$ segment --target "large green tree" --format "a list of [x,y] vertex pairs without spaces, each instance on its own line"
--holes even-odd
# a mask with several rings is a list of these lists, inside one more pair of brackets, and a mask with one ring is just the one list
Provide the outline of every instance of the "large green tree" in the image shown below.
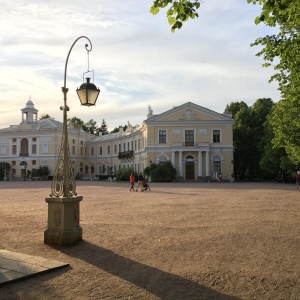
[[273,141],[273,145],[278,148],[284,148],[289,158],[295,165],[300,163],[300,153],[299,140],[300,124],[297,119],[299,117],[300,109],[300,37],[299,33],[300,25],[300,8],[299,1],[289,0],[248,0],[249,3],[260,4],[262,7],[261,15],[256,18],[256,25],[262,22],[269,26],[277,26],[279,33],[259,38],[253,43],[253,46],[262,46],[262,50],[256,55],[264,57],[266,67],[273,66],[276,73],[269,79],[278,81],[282,95],[282,99],[275,108],[270,119],[270,123],[273,127],[274,136]]

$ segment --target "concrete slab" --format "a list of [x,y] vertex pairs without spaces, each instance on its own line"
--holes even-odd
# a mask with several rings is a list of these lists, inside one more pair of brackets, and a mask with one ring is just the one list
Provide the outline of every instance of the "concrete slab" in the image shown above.
[[64,267],[70,265],[58,261],[46,259],[41,257],[33,256],[25,254],[18,253],[5,250],[0,250],[0,285],[8,282],[21,279],[26,277],[56,269]]

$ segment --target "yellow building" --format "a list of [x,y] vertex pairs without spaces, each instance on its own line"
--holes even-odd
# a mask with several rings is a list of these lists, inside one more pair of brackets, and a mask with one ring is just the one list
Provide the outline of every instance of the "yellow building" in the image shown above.
[[[127,130],[98,137],[87,133],[77,126],[68,125],[70,154],[76,176],[83,179],[105,174],[112,175],[119,169],[125,167],[133,167],[136,172],[141,172],[151,163],[162,163],[170,160],[177,171],[178,180],[209,180],[221,173],[224,180],[230,180],[233,172],[233,128],[234,121],[226,109],[223,115],[190,102],[155,115],[149,105],[147,118],[142,125],[133,126],[128,123]],[[11,166],[9,178],[24,178],[26,170],[31,170],[40,166],[48,166],[50,170],[50,175],[53,175],[58,157],[61,142],[62,130],[62,123],[53,119],[38,120],[38,113],[31,100],[27,100],[26,107],[22,110],[22,121],[20,125],[14,125],[0,130],[0,161],[7,161]]]

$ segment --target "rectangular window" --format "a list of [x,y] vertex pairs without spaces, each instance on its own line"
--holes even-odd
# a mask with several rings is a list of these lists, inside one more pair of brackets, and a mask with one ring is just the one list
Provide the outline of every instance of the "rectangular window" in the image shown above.
[[121,144],[119,144],[119,152],[121,152]]
[[131,141],[131,150],[135,149],[133,147],[133,141]]
[[213,130],[213,143],[220,143],[220,130]]
[[159,143],[166,143],[167,141],[166,134],[166,130],[159,130]]
[[12,175],[16,175],[16,169],[12,169]]
[[16,161],[12,161],[12,165],[15,166],[16,165]]
[[110,154],[110,146],[107,146],[107,154]]
[[134,143],[135,147],[134,145],[134,150],[137,150],[137,140],[135,140]]
[[123,143],[123,152],[127,151],[126,150],[126,145],[127,144]]
[[115,143],[114,148],[114,154],[118,153],[117,152],[117,145]]
[[43,144],[43,153],[48,153],[48,144]]
[[83,147],[81,147],[80,150],[80,154],[82,157],[83,153]]
[[75,155],[75,146],[72,146],[72,155]]
[[185,130],[185,146],[194,146],[194,130]]
[[140,139],[138,139],[138,150],[140,150]]
[[13,155],[17,154],[17,145],[12,145],[12,154],[15,154]]
[[32,160],[32,165],[36,165],[36,160]]
[[32,144],[32,154],[37,154],[37,145],[36,144]]
[[100,146],[99,149],[99,155],[102,155],[102,146]]
[[81,141],[80,144],[83,145],[83,141]]
[[127,145],[127,149],[129,152],[130,148],[130,142],[128,142]]
[[73,144],[75,144],[75,139],[71,140],[73,141]]
[[12,139],[13,143],[17,142],[17,140],[18,139],[14,138]]
[[91,156],[94,156],[94,147],[91,147],[90,151],[91,149]]
[[1,154],[5,155],[6,153],[6,145],[2,145],[1,148]]
[[34,142],[38,141],[37,140],[36,137],[33,137],[32,140]]

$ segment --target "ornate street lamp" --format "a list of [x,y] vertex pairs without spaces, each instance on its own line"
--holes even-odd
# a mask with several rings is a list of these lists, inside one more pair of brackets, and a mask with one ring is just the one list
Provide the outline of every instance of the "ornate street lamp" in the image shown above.
[[[44,234],[44,242],[47,244],[55,244],[64,245],[73,244],[82,238],[82,229],[79,225],[79,203],[83,197],[77,195],[72,163],[70,157],[68,138],[67,121],[67,113],[70,109],[67,105],[67,95],[68,89],[66,85],[67,66],[70,54],[77,41],[82,38],[88,40],[89,44],[84,44],[88,54],[92,49],[92,42],[85,36],[81,36],[76,39],[69,50],[65,64],[64,79],[64,86],[61,88],[64,96],[64,105],[59,108],[63,111],[63,131],[60,151],[51,187],[51,191],[50,198],[46,198],[46,202],[48,203],[48,227]],[[77,91],[81,104],[85,106],[91,106],[95,105],[100,91],[94,84],[90,82],[90,78],[86,78],[87,82],[82,84]]]

